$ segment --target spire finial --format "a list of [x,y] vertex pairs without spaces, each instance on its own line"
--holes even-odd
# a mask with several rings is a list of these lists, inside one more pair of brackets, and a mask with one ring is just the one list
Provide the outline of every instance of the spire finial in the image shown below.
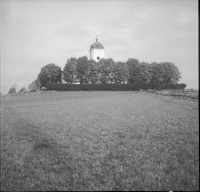
[[98,41],[97,36],[96,34],[96,43]]

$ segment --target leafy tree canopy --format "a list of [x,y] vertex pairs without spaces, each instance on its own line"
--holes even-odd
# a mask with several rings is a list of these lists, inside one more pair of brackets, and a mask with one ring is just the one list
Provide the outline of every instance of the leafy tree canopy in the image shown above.
[[30,92],[33,92],[39,90],[42,86],[40,81],[38,77],[36,80],[34,80],[31,84],[30,83],[28,87]]
[[164,81],[165,69],[162,64],[161,66],[159,63],[154,62],[149,65],[150,67],[151,79],[151,83],[163,83]]
[[17,92],[16,91],[17,85],[15,84],[9,89],[8,94],[12,94]]
[[88,83],[88,76],[89,72],[88,67],[89,69],[88,64],[88,60],[87,56],[83,56],[83,57],[78,58],[76,67],[77,71],[77,77],[79,80],[80,84],[87,83]]
[[99,63],[93,60],[89,60],[88,63],[88,68],[89,72],[88,77],[88,82],[93,84],[101,82],[100,81],[100,74],[99,67]]
[[24,92],[25,91],[25,87],[23,87],[17,92],[19,93],[20,92]]
[[180,79],[181,75],[177,67],[173,63],[169,62],[158,63],[154,62],[150,64],[145,62],[141,62],[134,58],[130,58],[125,62],[115,62],[112,58],[102,59],[97,62],[93,60],[88,60],[87,56],[77,58],[73,57],[68,59],[62,72],[60,67],[59,67],[54,64],[49,64],[43,67],[38,77],[38,81],[36,81],[30,85],[38,87],[38,83],[40,87],[45,86],[46,83],[51,82],[56,83],[61,81],[61,76],[67,82],[71,84],[78,82],[81,84],[86,83],[93,83],[91,84],[100,83],[152,83],[173,84],[177,83]]
[[113,76],[112,76],[115,83],[123,83],[127,82],[128,76],[129,78],[129,74],[128,65],[124,62],[119,62],[121,61],[117,62],[116,62],[113,68]]
[[42,67],[38,77],[39,81],[40,79],[41,85],[42,86],[46,87],[45,86],[45,84],[48,83],[52,82],[53,83],[61,82],[62,71],[60,67],[52,63],[50,64],[45,65],[47,66]]
[[181,76],[181,74],[178,69],[177,66],[176,67],[173,63],[169,62],[164,62],[159,64],[162,65],[165,70],[164,77],[164,81],[162,82],[166,83],[170,83],[174,84],[178,82],[180,80]]
[[77,67],[77,59],[73,57],[69,59],[68,59],[63,70],[63,79],[67,82],[71,84],[77,82],[77,74],[78,76]]
[[129,77],[128,82],[131,83],[136,83],[137,81],[137,72],[139,64],[140,63],[139,60],[133,58],[129,58],[126,63],[128,65],[129,73]]
[[114,61],[112,58],[109,58],[105,59],[101,59],[98,64],[99,64],[99,69],[100,79],[101,83],[111,83],[112,81],[111,74],[112,74],[115,62]]

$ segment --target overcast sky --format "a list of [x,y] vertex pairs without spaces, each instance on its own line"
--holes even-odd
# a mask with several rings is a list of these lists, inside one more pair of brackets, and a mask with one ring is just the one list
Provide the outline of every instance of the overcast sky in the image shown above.
[[68,58],[73,57],[89,56],[89,51],[90,45],[94,43],[97,34],[99,42],[103,44],[106,58],[112,58],[116,61],[126,61],[130,58],[135,58],[141,61],[150,62],[173,62],[179,69],[182,75],[181,83],[186,83],[188,88],[198,88],[198,0],[92,0],[1,0],[1,93],[6,94],[12,85],[17,84],[18,90],[34,81],[37,77],[42,67],[50,63],[54,63],[63,68]]

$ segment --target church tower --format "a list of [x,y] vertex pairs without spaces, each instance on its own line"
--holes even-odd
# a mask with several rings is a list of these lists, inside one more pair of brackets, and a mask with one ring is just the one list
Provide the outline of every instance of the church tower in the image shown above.
[[96,38],[96,42],[90,46],[90,51],[89,49],[90,53],[90,59],[92,59],[96,61],[96,62],[103,58],[104,58],[105,54],[104,48],[102,44],[98,42],[97,36]]

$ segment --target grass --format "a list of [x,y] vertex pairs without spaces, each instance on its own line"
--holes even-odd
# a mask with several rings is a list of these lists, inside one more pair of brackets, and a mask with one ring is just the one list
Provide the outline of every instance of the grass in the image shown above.
[[165,190],[194,191],[199,190],[199,133],[198,106],[174,101],[165,101],[160,98],[136,92],[84,92],[49,92],[45,94],[35,94],[15,96],[7,96],[2,99],[1,128],[1,190],[5,191],[74,190],[88,191],[93,190]]

